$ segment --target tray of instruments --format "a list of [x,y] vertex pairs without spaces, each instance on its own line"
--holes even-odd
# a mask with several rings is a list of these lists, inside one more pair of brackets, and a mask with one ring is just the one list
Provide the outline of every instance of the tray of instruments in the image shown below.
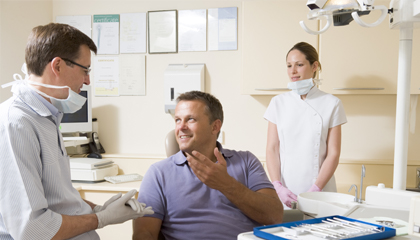
[[254,228],[254,235],[264,239],[273,240],[293,239],[300,240],[300,239],[304,240],[331,239],[331,240],[338,239],[359,240],[366,239],[372,240],[389,238],[396,235],[396,230],[393,228],[357,220],[341,216],[336,215],[332,216],[312,219],[281,224],[258,227]]

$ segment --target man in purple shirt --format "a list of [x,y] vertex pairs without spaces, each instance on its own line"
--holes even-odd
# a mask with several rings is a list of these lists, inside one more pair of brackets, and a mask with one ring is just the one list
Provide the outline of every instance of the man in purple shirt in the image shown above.
[[151,166],[142,182],[138,200],[152,206],[155,214],[136,219],[133,226],[134,230],[133,239],[158,239],[159,232],[167,239],[236,239],[237,235],[242,232],[251,231],[255,226],[282,223],[283,207],[259,160],[250,152],[238,151],[223,149],[217,140],[223,121],[223,112],[221,103],[212,95],[197,91],[191,91],[178,96],[175,112],[175,133],[180,151],[176,154]]

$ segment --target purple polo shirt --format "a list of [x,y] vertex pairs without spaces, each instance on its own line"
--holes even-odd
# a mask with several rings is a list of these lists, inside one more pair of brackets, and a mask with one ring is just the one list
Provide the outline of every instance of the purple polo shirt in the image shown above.
[[[185,156],[181,151],[176,154],[151,166],[143,178],[139,192],[138,201],[153,207],[155,214],[147,216],[162,219],[161,231],[166,239],[236,239],[238,234],[247,231],[252,231],[254,227],[261,225],[246,216],[219,191],[208,187],[198,179],[188,164]],[[219,148],[227,162],[227,170],[230,175],[253,191],[265,188],[273,188],[259,160],[251,153],[247,151],[236,151],[225,149],[218,143]]]

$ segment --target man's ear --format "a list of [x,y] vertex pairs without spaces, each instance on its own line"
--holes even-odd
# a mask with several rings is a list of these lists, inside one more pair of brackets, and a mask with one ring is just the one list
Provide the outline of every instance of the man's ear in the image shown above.
[[53,74],[57,77],[59,77],[61,74],[62,68],[61,68],[63,63],[65,64],[64,60],[63,60],[59,57],[55,57],[47,66],[47,68],[50,68]]
[[212,124],[212,134],[213,132],[216,136],[218,132],[220,132],[222,125],[222,123],[220,119],[216,119]]

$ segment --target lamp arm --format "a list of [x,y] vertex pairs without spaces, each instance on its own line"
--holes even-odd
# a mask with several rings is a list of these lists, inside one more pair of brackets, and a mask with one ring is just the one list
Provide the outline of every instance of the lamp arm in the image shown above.
[[300,25],[306,32],[310,34],[317,35],[325,32],[331,25],[332,21],[332,17],[329,15],[322,15],[327,18],[327,22],[323,28],[319,31],[314,31],[308,28],[304,22],[305,21],[300,21]]
[[357,22],[360,26],[365,27],[374,27],[380,24],[386,17],[389,9],[382,5],[379,6],[375,6],[374,9],[375,10],[381,10],[382,12],[381,16],[379,18],[376,22],[369,24],[364,22],[359,16],[357,11],[351,13],[352,16],[356,23]]

